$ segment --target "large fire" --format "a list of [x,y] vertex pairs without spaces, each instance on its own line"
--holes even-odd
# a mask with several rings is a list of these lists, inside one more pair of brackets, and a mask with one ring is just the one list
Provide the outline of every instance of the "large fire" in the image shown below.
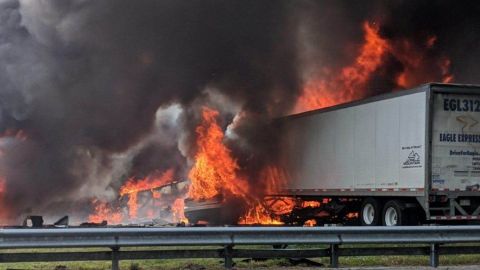
[[[219,111],[204,106],[201,111],[201,120],[195,130],[195,153],[192,166],[188,174],[190,182],[187,195],[189,199],[199,202],[216,198],[222,198],[224,202],[229,198],[238,198],[244,203],[246,211],[238,220],[238,224],[284,224],[280,217],[291,213],[295,209],[318,209],[329,203],[325,201],[307,201],[281,196],[281,191],[285,187],[289,177],[284,170],[275,164],[268,165],[259,172],[256,182],[261,184],[251,188],[252,179],[247,179],[239,164],[226,144],[224,131],[218,123]],[[420,45],[402,39],[392,40],[382,37],[378,25],[366,22],[363,24],[364,42],[358,48],[356,56],[350,64],[337,70],[326,68],[304,80],[303,92],[296,102],[294,112],[299,112],[326,107],[366,97],[369,84],[376,72],[381,69],[389,56],[401,63],[402,69],[396,72],[392,79],[398,90],[428,81],[440,80],[444,82],[450,82],[454,79],[450,72],[451,61],[445,56],[439,57],[431,66],[432,60],[425,57],[423,52],[434,49],[437,39],[436,35],[425,37],[425,43]],[[168,170],[159,176],[149,176],[143,179],[130,178],[119,190],[120,197],[128,197],[128,219],[138,218],[138,192],[150,191],[153,199],[160,200],[163,195],[154,189],[172,181],[174,174],[173,170]],[[119,209],[112,210],[112,206],[95,200],[95,214],[90,215],[90,221],[97,222],[104,220],[115,223],[127,219]],[[179,197],[169,203],[174,220],[187,223],[184,213],[184,197]],[[304,226],[317,226],[317,219],[305,220]],[[350,213],[348,218],[355,218],[358,213]],[[153,217],[154,211],[149,211],[146,216]],[[262,190],[257,192],[259,186]]]
[[[237,162],[233,157],[231,151],[224,143],[224,133],[217,121],[218,111],[204,106],[201,113],[201,121],[196,130],[196,153],[194,157],[194,163],[188,174],[190,181],[187,197],[194,200],[198,201],[211,199],[219,195],[225,200],[232,197],[241,199],[246,207],[246,213],[239,219],[239,224],[282,224],[278,216],[290,212],[296,204],[292,198],[284,197],[275,197],[264,199],[262,194],[276,194],[285,185],[287,178],[282,170],[272,165],[265,167],[260,174],[259,180],[263,184],[265,191],[257,195],[250,192],[249,182],[241,174],[240,168]],[[128,217],[120,207],[97,200],[93,201],[94,213],[89,216],[89,221],[97,223],[104,221],[115,224],[127,221],[135,220],[138,216],[139,203],[138,198],[139,193],[146,191],[151,192],[151,197],[155,200],[161,199],[162,194],[154,189],[173,181],[174,172],[171,168],[160,175],[146,177],[142,179],[131,178],[123,184],[119,190],[120,199],[128,196]],[[184,213],[184,197],[179,197],[170,203],[170,208],[174,221],[187,223]],[[145,215],[150,218],[154,218],[154,214],[151,208]],[[155,203],[156,208],[162,206]]]
[[[240,169],[237,162],[232,156],[231,152],[224,143],[224,132],[217,123],[218,111],[205,107],[202,110],[202,122],[196,127],[197,138],[196,140],[197,152],[195,156],[195,162],[189,173],[191,183],[188,194],[189,198],[196,200],[201,200],[210,199],[220,194],[225,198],[232,196],[242,199],[247,207],[247,211],[245,215],[240,218],[239,224],[281,224],[281,221],[272,214],[270,209],[265,204],[264,198],[258,198],[249,192],[250,188],[247,180],[241,177],[239,173]],[[268,193],[275,192],[284,177],[281,177],[279,171],[274,167],[268,167],[262,172],[261,180],[264,183]]]
[[364,43],[360,46],[355,60],[349,65],[337,71],[326,68],[318,75],[306,78],[302,94],[298,99],[294,109],[295,113],[322,108],[366,97],[368,83],[372,76],[384,63],[387,55],[391,55],[402,64],[403,69],[395,78],[396,89],[403,89],[427,82],[440,80],[445,83],[453,82],[453,76],[450,72],[451,62],[446,56],[442,56],[433,63],[425,57],[426,52],[434,47],[437,40],[436,36],[426,37],[424,46],[416,46],[406,39],[391,41],[380,36],[378,25],[365,22],[363,26],[364,34]]
[[239,167],[236,160],[232,158],[230,150],[224,144],[224,135],[223,131],[218,124],[216,119],[219,113],[211,108],[204,107],[202,111],[202,122],[196,129],[197,138],[196,142],[197,150],[195,157],[195,162],[189,173],[189,178],[191,182],[188,194],[188,197],[195,200],[210,199],[220,194],[227,195],[229,194],[242,197],[248,195],[248,182],[238,175]]
[[[396,82],[398,88],[407,87],[417,84],[423,80],[429,81],[439,77],[433,76],[440,74],[440,79],[444,82],[450,82],[453,78],[449,71],[450,65],[448,58],[441,58],[437,63],[440,72],[430,72],[428,76],[420,76],[414,71],[425,67],[427,62],[421,56],[422,51],[413,49],[410,42],[404,41],[394,42],[379,36],[379,26],[365,22],[363,26],[364,34],[364,42],[359,48],[358,54],[352,64],[344,67],[338,72],[326,69],[320,78],[307,78],[302,94],[297,101],[295,112],[316,109],[366,97],[367,93],[366,89],[373,74],[384,64],[387,54],[392,55],[403,64],[404,69],[397,75]],[[278,216],[291,212],[294,207],[309,208],[321,208],[321,203],[317,201],[309,201],[299,202],[287,197],[274,197],[258,198],[248,193],[248,181],[238,177],[238,166],[228,150],[223,143],[223,132],[216,122],[217,112],[210,109],[204,108],[202,113],[203,121],[197,128],[197,143],[198,151],[195,157],[195,163],[189,175],[192,182],[189,195],[193,199],[209,199],[225,191],[245,199],[249,210],[238,220],[238,224],[283,224]],[[273,165],[265,167],[258,179],[264,186],[263,194],[274,195],[278,193],[284,185],[288,178],[283,171]],[[437,37],[431,36],[426,39],[426,49],[431,49],[435,44]],[[312,226],[316,224],[315,220],[308,220],[305,225]]]
[[302,94],[298,100],[295,108],[295,112],[299,112],[321,108],[330,106],[362,97],[364,87],[368,81],[371,73],[375,71],[382,63],[382,59],[388,47],[387,41],[381,38],[378,33],[379,29],[376,25],[372,25],[365,22],[363,26],[365,42],[361,47],[358,55],[352,64],[349,66],[342,68],[340,72],[332,74],[334,72],[327,69],[323,76],[328,79],[317,79],[311,78],[307,80]]

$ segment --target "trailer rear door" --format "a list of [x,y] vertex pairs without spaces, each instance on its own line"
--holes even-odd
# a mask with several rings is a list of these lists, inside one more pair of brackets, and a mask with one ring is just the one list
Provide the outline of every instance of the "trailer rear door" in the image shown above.
[[441,190],[452,191],[479,190],[480,182],[480,95],[443,93],[434,93],[433,100],[433,110],[432,115],[433,119],[432,128],[432,163],[431,188],[434,190]]

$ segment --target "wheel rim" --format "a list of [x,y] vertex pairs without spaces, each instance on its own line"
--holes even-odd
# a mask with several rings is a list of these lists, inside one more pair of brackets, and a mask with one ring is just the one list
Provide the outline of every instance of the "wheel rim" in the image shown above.
[[368,225],[372,224],[374,220],[375,212],[374,206],[371,204],[366,204],[364,207],[362,215],[363,217],[364,223]]
[[398,217],[396,209],[392,208],[394,207],[389,207],[385,212],[385,225],[388,226],[396,226],[398,221]]

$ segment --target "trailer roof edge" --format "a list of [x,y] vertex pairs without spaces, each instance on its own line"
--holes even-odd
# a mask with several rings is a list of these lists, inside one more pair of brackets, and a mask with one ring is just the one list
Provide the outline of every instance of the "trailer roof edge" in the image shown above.
[[344,103],[332,106],[314,110],[289,115],[278,118],[279,119],[291,119],[303,117],[319,113],[327,112],[360,105],[393,98],[428,91],[429,89],[440,90],[452,90],[460,88],[465,89],[465,88],[473,90],[474,89],[480,89],[480,85],[468,84],[450,84],[434,82],[426,83],[413,88],[403,90],[399,90],[362,99]]

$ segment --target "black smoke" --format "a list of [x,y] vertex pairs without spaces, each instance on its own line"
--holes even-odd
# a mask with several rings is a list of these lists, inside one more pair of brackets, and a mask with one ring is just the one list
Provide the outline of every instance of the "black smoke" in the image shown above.
[[[129,176],[141,177],[153,171],[174,167],[183,178],[187,161],[178,150],[178,138],[184,132],[193,131],[186,121],[177,120],[178,126],[165,126],[165,121],[156,124],[158,109],[175,103],[187,108],[203,95],[207,86],[236,103],[242,109],[260,114],[279,115],[289,109],[297,94],[298,80],[296,72],[295,42],[290,42],[288,7],[285,3],[268,1],[240,1],[232,2],[210,1],[60,1],[38,2],[8,0],[0,5],[1,30],[0,35],[0,80],[1,130],[23,130],[29,137],[25,142],[13,142],[5,147],[3,173],[7,180],[7,194],[6,201],[14,214],[55,212],[47,209],[105,193],[115,196],[115,189]],[[155,133],[158,139],[150,139]]]
[[[264,127],[274,118],[289,113],[301,91],[303,82],[310,71],[326,67],[338,69],[352,61],[363,37],[361,25],[364,20],[379,23],[382,37],[393,41],[407,39],[418,45],[432,35],[437,36],[437,42],[429,58],[448,56],[451,60],[451,70],[457,82],[478,83],[480,72],[478,64],[480,33],[479,4],[448,1],[372,1],[357,3],[349,1],[277,1],[255,0],[234,1],[204,0],[183,1],[173,0],[152,1],[148,0],[62,0],[40,1],[6,0],[0,3],[0,131],[21,130],[27,134],[27,140],[3,139],[0,167],[7,184],[5,201],[14,219],[26,213],[52,214],[55,209],[80,212],[91,197],[115,198],[118,187],[129,177],[143,177],[153,172],[173,167],[177,178],[186,178],[193,151],[194,128],[198,123],[201,106],[210,105],[220,110],[225,129],[236,118],[228,143],[246,174],[253,175],[275,156],[275,131]],[[405,68],[393,55],[374,75],[368,87],[371,94],[388,91],[393,87],[393,77]],[[176,104],[174,112],[167,109]]]

